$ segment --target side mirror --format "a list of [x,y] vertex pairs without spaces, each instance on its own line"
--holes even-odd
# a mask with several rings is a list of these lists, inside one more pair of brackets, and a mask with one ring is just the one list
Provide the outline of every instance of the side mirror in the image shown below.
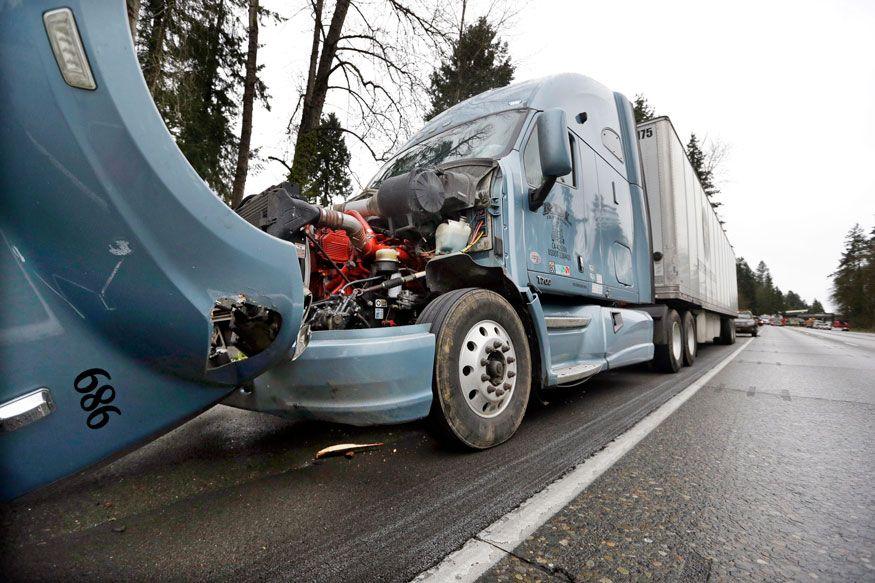
[[551,109],[543,112],[537,120],[538,144],[541,168],[544,179],[543,183],[530,194],[530,210],[537,210],[543,203],[558,178],[569,174],[572,170],[572,163],[565,112],[560,109]]

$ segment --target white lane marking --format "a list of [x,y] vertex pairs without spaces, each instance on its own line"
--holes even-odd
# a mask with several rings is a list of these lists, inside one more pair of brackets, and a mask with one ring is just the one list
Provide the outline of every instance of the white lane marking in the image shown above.
[[473,582],[490,568],[496,564],[555,514],[574,499],[706,384],[750,344],[750,339],[708,372],[610,443],[604,449],[573,469],[570,473],[552,483],[470,539],[458,550],[445,557],[440,563],[417,576],[413,581],[419,583],[451,582],[456,583]]
[[859,345],[848,341],[830,336],[825,333],[816,332],[805,330],[800,329],[799,331],[806,335],[810,337],[817,338],[828,338],[840,343],[853,347],[859,347]]

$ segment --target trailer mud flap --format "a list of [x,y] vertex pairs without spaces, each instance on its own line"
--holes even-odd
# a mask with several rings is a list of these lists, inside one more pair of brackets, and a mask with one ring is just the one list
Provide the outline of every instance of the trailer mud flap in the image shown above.
[[[178,150],[152,102],[134,53],[124,2],[67,1],[58,11],[58,4],[35,0],[0,4],[0,66],[0,200],[0,275],[4,294],[0,309],[0,498],[15,497],[162,434],[293,354],[303,312],[303,286],[294,248],[255,229],[231,211],[205,184]],[[249,334],[240,351],[225,354],[217,349],[219,319],[243,317]]]

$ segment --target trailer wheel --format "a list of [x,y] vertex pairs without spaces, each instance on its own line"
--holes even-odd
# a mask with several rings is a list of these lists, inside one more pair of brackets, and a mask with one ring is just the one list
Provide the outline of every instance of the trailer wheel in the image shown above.
[[518,428],[526,411],[531,388],[531,366],[529,348],[524,328],[515,310],[503,297],[491,291],[477,288],[466,288],[441,295],[429,304],[419,317],[418,323],[431,323],[431,332],[436,335],[435,363],[433,381],[434,399],[429,417],[441,435],[472,449],[485,449],[499,444],[510,438]]
[[695,318],[692,312],[686,311],[683,315],[683,336],[684,340],[683,351],[683,363],[687,366],[692,366],[696,359],[698,346],[697,339],[696,323]]
[[682,367],[684,355],[682,324],[681,318],[676,310],[670,309],[667,313],[665,322],[666,332],[666,343],[663,345],[655,345],[655,352],[654,361],[659,371],[669,373],[676,373]]
[[719,343],[725,345],[733,345],[736,341],[736,333],[734,320],[727,318],[721,318],[721,333],[719,339]]

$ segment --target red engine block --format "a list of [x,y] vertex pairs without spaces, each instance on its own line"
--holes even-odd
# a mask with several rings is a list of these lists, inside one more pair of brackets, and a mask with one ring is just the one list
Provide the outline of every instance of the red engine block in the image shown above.
[[326,229],[320,237],[316,236],[330,260],[336,263],[344,264],[352,257],[353,249],[352,243],[346,231]]
[[[347,232],[339,229],[320,228],[313,231],[313,238],[320,246],[324,254],[315,246],[310,247],[313,258],[310,285],[315,300],[320,300],[338,292],[347,282],[365,278],[371,276],[370,265],[371,257],[367,257],[354,246]],[[405,267],[412,268],[422,267],[423,261],[414,255],[409,241],[389,238],[381,234],[372,234],[372,249],[391,247],[398,251],[401,264]],[[344,293],[351,293],[354,289],[348,286]]]

